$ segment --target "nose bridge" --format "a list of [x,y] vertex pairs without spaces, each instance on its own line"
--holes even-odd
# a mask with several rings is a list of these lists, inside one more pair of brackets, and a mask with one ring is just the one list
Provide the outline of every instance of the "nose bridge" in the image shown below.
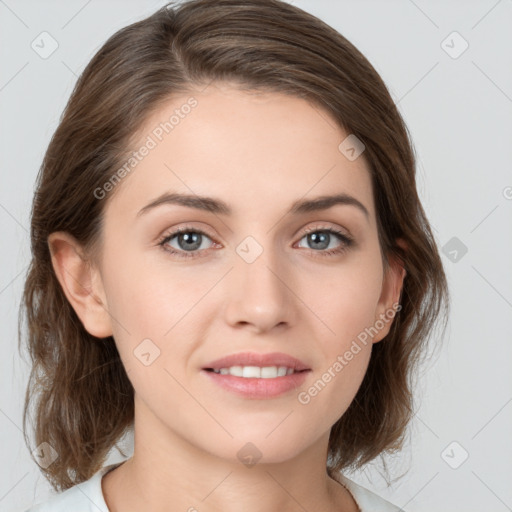
[[240,322],[253,324],[260,329],[269,329],[282,322],[291,322],[291,299],[293,295],[288,288],[286,267],[278,248],[270,241],[274,238],[270,235],[265,237],[264,243],[260,243],[254,236],[248,236],[236,246],[235,251],[234,267],[230,277],[228,320],[232,323]]

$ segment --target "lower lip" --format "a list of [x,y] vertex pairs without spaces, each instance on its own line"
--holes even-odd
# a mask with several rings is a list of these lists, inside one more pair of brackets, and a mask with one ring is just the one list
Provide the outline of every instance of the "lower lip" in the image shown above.
[[265,399],[277,397],[301,386],[311,370],[304,371],[281,377],[271,378],[250,378],[238,377],[231,375],[223,375],[212,371],[202,370],[200,372],[205,374],[215,383],[221,387],[249,399]]

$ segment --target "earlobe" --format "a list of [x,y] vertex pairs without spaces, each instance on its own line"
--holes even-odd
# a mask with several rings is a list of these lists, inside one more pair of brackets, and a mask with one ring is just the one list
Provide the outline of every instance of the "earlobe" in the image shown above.
[[[382,327],[374,337],[372,341],[375,343],[381,341],[389,332],[396,315],[399,310],[396,306],[400,303],[400,299],[403,286],[403,282],[407,273],[404,262],[396,257],[391,257],[388,269],[384,277],[381,295],[376,312],[376,325],[379,320]],[[397,244],[406,251],[407,249],[407,243],[402,239],[396,239]]]
[[91,265],[85,256],[82,247],[73,236],[65,232],[54,232],[49,235],[48,242],[53,268],[65,295],[87,331],[92,335],[99,338],[104,338],[112,335],[110,316],[107,309],[105,293],[98,269]]

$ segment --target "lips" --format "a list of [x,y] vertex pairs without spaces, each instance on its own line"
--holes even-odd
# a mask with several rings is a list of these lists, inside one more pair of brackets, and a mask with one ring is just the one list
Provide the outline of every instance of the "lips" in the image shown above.
[[284,367],[291,368],[296,372],[310,370],[309,366],[302,361],[294,357],[284,353],[275,352],[273,353],[261,354],[254,352],[244,352],[230,355],[213,361],[205,365],[202,370],[219,370],[222,368],[228,368],[236,366],[277,367]]

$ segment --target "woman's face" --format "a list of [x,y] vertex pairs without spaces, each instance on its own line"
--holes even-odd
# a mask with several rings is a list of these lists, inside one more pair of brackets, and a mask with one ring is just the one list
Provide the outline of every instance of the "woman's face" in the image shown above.
[[[262,462],[277,462],[291,458],[326,436],[352,401],[366,371],[373,343],[382,339],[390,329],[399,287],[396,275],[384,279],[369,170],[362,155],[356,159],[358,146],[350,152],[351,138],[339,149],[346,136],[327,113],[300,99],[279,94],[247,94],[227,85],[211,84],[206,90],[175,97],[148,120],[134,149],[138,152],[106,206],[100,267],[102,292],[116,344],[136,394],[136,424],[162,448],[176,436],[214,455],[233,460],[248,441],[255,446],[243,449],[262,454]],[[308,371],[277,377],[271,369],[262,372],[272,378],[243,377],[208,371],[216,359],[247,352],[259,355],[281,353],[300,360]],[[246,361],[245,367],[294,366],[282,359]],[[354,198],[345,201],[316,203],[316,199],[336,196]],[[187,196],[188,206],[184,200],[166,201],[164,195]],[[236,359],[220,366],[238,367]]]

